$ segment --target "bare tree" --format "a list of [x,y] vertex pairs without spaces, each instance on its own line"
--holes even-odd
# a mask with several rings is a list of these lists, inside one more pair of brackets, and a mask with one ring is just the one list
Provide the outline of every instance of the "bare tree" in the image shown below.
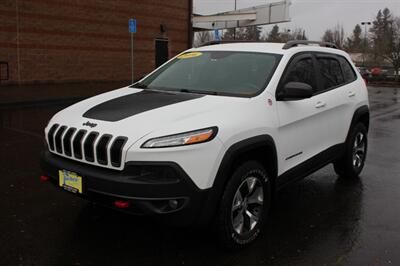
[[225,30],[222,36],[222,39],[225,40],[233,40],[235,36],[235,28],[232,28]]
[[199,31],[201,32],[196,32],[194,38],[194,47],[197,47],[202,44],[210,41],[214,38],[213,37],[211,33],[212,32],[207,31]]
[[324,34],[322,38],[322,41],[327,42],[329,42],[334,43],[334,39],[333,32],[331,29],[327,29]]
[[337,24],[334,28],[326,30],[322,38],[322,41],[334,43],[337,47],[341,49],[344,47],[345,41],[345,36],[344,29],[342,25]]
[[241,28],[232,28],[225,30],[222,36],[222,39],[225,40],[231,41],[232,40],[248,40],[248,37],[246,33],[247,29],[243,27],[239,27]]
[[286,42],[292,40],[308,40],[308,39],[305,33],[305,30],[301,28],[297,28],[293,30],[288,29],[284,30],[285,31],[281,33],[281,38],[283,42]]
[[395,71],[395,79],[397,82],[399,78],[400,62],[400,17],[397,17],[393,19],[393,20],[390,24],[390,26],[388,36],[388,41],[387,39],[388,44],[383,53],[383,58],[390,62],[393,66]]

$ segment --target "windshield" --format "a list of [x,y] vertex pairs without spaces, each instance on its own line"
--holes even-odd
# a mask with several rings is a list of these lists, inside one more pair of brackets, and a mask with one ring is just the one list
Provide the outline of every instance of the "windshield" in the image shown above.
[[222,95],[231,95],[249,97],[257,94],[263,91],[268,83],[278,64],[281,56],[276,54],[224,51],[208,51],[204,52],[191,52],[185,53],[177,57],[140,82],[140,86],[144,88],[163,90],[174,90],[178,91]]

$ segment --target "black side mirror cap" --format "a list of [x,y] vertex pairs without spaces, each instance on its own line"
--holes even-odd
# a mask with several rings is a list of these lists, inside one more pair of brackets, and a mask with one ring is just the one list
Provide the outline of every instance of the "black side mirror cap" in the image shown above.
[[300,82],[287,82],[280,91],[277,96],[277,100],[280,101],[291,101],[304,99],[313,97],[313,88],[308,84]]

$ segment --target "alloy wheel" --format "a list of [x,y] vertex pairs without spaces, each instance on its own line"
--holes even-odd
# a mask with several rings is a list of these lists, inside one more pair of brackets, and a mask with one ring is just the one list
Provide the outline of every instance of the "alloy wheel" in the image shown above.
[[353,157],[352,155],[353,163],[353,167],[358,168],[360,168],[361,167],[363,162],[364,162],[366,149],[365,137],[363,133],[360,132],[356,135],[353,147]]
[[242,235],[249,232],[256,227],[260,220],[262,213],[263,206],[264,202],[264,195],[263,186],[261,182],[258,178],[254,177],[247,177],[240,185],[235,194],[232,205],[231,217],[232,225],[234,230],[237,234]]

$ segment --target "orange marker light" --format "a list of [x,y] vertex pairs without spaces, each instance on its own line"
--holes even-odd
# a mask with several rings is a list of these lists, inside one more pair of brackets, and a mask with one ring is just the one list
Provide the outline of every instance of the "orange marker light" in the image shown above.
[[210,130],[208,132],[202,133],[198,135],[190,136],[185,142],[185,144],[191,144],[201,142],[203,142],[207,140],[212,136],[213,132],[214,131]]

